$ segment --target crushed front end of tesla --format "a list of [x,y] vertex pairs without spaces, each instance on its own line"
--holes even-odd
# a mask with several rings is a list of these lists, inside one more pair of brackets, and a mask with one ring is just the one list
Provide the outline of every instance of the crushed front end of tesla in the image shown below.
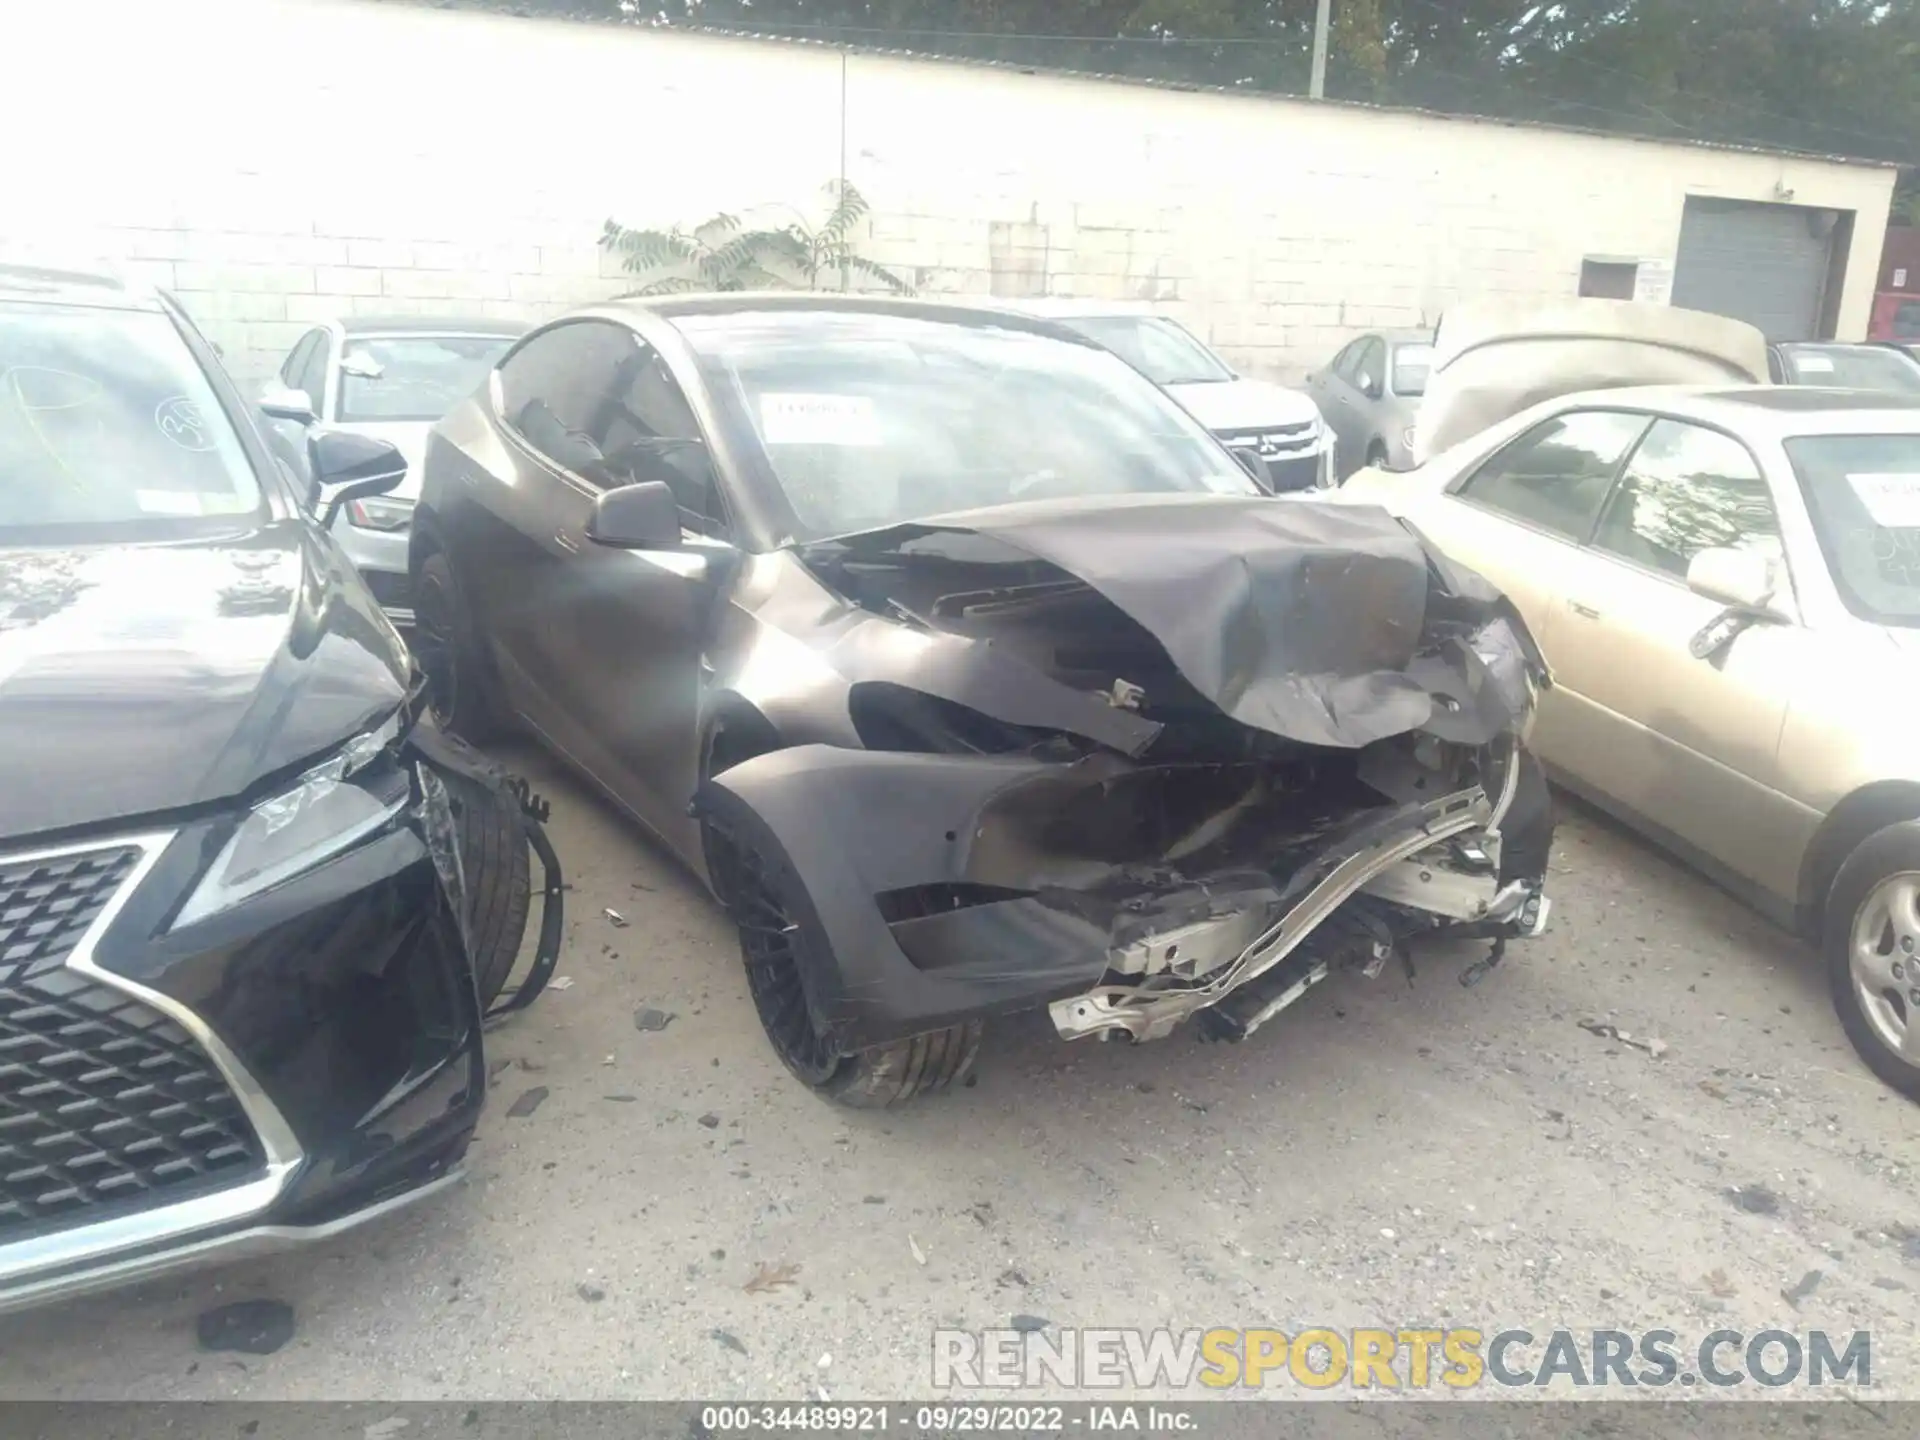
[[[1060,1036],[1159,1039],[1190,1017],[1224,1038],[1242,1039],[1331,973],[1411,965],[1409,946],[1429,937],[1481,937],[1494,948],[1461,975],[1476,981],[1512,938],[1540,932],[1552,818],[1545,780],[1524,746],[1536,695],[1552,679],[1525,625],[1502,595],[1379,509],[1290,500],[1186,497],[1010,505],[798,546],[798,562],[847,608],[832,616],[784,585],[741,586],[766,630],[803,634],[847,685],[844,702],[856,744],[799,743],[717,770],[697,796],[715,888],[741,926],[751,974],[757,951],[783,950],[802,975],[807,1016],[826,1053],[852,1054],[1006,1011],[1046,1007]],[[722,672],[756,673],[751,654],[724,662]]]

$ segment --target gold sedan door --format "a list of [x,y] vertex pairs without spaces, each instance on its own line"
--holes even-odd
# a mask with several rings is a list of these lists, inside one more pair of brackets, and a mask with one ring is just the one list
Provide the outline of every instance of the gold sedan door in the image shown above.
[[1692,557],[1709,547],[1761,551],[1776,563],[1777,601],[1794,614],[1775,507],[1759,464],[1741,441],[1717,430],[1662,417],[1647,431],[1604,508],[1590,543],[1566,559],[1549,657],[1561,694],[1554,746],[1580,756],[1579,777],[1685,852],[1777,894],[1794,894],[1809,811],[1783,793],[1779,746],[1795,673],[1813,673],[1803,662],[1813,638],[1799,624],[1767,621],[1748,624],[1712,651],[1696,657],[1693,642],[1727,611],[1724,605],[1690,590],[1686,576]]

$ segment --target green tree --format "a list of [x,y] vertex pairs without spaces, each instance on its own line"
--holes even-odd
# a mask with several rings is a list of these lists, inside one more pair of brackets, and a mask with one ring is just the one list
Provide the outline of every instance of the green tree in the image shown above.
[[835,179],[825,186],[829,212],[817,226],[799,219],[779,227],[748,227],[739,216],[723,212],[692,228],[633,229],[609,218],[599,241],[602,248],[618,255],[624,271],[643,277],[635,295],[764,289],[822,289],[822,282],[834,289],[867,288],[875,284],[896,293],[908,293],[911,287],[893,272],[857,253],[855,232],[870,206],[853,184]]

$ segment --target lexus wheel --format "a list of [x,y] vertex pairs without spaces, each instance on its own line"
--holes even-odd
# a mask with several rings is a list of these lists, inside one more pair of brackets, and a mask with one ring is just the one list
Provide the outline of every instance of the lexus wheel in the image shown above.
[[1911,1098],[1920,1099],[1920,822],[1907,822],[1885,828],[1865,841],[1843,865],[1833,885],[1827,908],[1824,945],[1833,1000],[1850,1041],[1870,1069],[1884,1082]]

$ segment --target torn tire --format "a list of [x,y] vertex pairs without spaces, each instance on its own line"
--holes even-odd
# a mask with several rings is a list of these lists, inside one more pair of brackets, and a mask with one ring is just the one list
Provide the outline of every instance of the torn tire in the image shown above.
[[469,947],[482,1010],[489,1009],[504,988],[521,949],[528,920],[531,896],[530,844],[524,822],[509,796],[465,774],[443,772],[467,891]]
[[796,902],[797,876],[747,843],[709,823],[704,842],[714,890],[737,927],[754,1006],[771,1045],[788,1070],[817,1094],[849,1108],[874,1109],[900,1105],[922,1094],[943,1090],[970,1075],[985,1029],[977,1019],[851,1053],[841,1052],[824,1032],[807,991],[805,950],[827,944],[810,905]]

